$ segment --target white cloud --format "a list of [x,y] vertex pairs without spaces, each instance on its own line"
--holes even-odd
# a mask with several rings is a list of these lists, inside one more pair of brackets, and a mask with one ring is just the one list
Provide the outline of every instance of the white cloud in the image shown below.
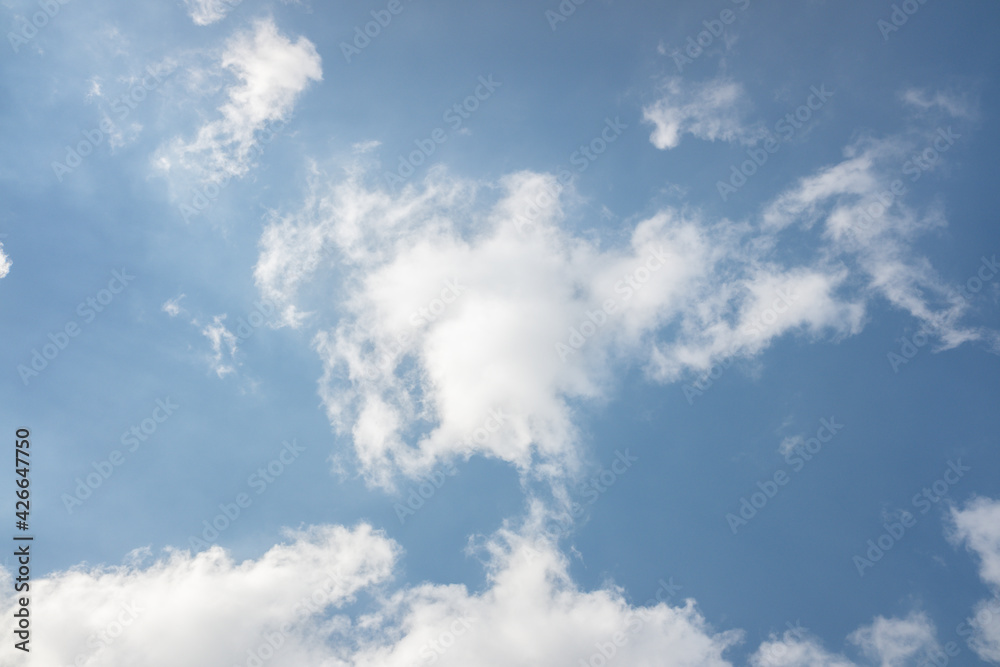
[[[399,549],[396,544],[364,524],[352,530],[326,525],[288,534],[293,541],[273,548],[258,559],[235,564],[219,546],[198,555],[175,551],[146,566],[147,553],[137,552],[129,564],[114,568],[77,568],[32,580],[33,664],[39,667],[57,667],[92,658],[109,667],[184,665],[192,667],[243,664],[263,649],[269,667],[320,665],[399,667],[434,662],[442,667],[531,665],[574,666],[600,652],[613,653],[622,665],[661,664],[663,655],[671,655],[677,665],[724,667],[723,652],[741,639],[740,631],[713,632],[690,599],[682,606],[631,607],[618,588],[605,588],[585,593],[574,585],[567,574],[568,562],[548,543],[503,530],[486,542],[488,573],[486,590],[471,594],[464,586],[424,584],[391,592],[386,590]],[[373,594],[373,602],[349,614],[342,606],[363,590]],[[6,592],[0,610],[10,618],[15,601]],[[9,623],[0,633],[7,646],[13,642]],[[0,578],[9,585],[11,574],[0,568]]]
[[176,168],[192,171],[201,180],[216,181],[244,175],[251,167],[266,133],[273,133],[273,124],[287,122],[298,97],[314,81],[322,80],[321,59],[313,43],[301,36],[294,42],[280,33],[271,18],[255,22],[252,32],[239,33],[227,43],[218,66],[220,74],[225,71],[236,77],[240,82],[227,88],[227,100],[218,110],[221,117],[202,125],[191,142],[178,138],[161,147],[154,158],[154,164],[168,172]]
[[745,93],[741,85],[725,78],[717,78],[701,84],[690,84],[679,78],[673,78],[666,81],[662,98],[643,109],[643,120],[656,126],[649,140],[660,150],[672,149],[679,144],[683,135],[688,134],[704,140],[738,141],[751,144],[762,136],[761,128],[743,125],[742,115],[748,104]]
[[794,452],[796,447],[797,447],[805,443],[805,439],[803,435],[797,435],[793,436],[784,437],[779,445],[778,451],[784,458]]
[[913,250],[917,237],[944,228],[948,223],[939,207],[933,206],[919,212],[905,203],[905,189],[902,196],[891,191],[894,182],[908,188],[912,177],[903,178],[909,156],[917,141],[935,141],[938,134],[910,139],[892,137],[881,140],[863,139],[845,149],[845,159],[801,180],[764,208],[762,219],[765,230],[781,230],[794,224],[808,229],[819,223],[828,245],[827,252],[851,260],[865,278],[869,290],[917,319],[925,331],[939,339],[939,349],[949,349],[970,341],[987,340],[996,345],[996,332],[962,326],[960,322],[969,307],[953,284],[941,278],[928,260]]
[[764,642],[750,658],[750,667],[855,667],[859,664],[887,667],[899,667],[916,664],[913,660],[930,655],[943,655],[935,638],[935,628],[923,613],[913,612],[904,619],[876,617],[871,624],[859,628],[848,637],[849,641],[858,647],[866,658],[861,664],[842,655],[829,652],[818,639],[803,629],[798,628],[784,632],[780,637],[773,634]]
[[[333,426],[351,436],[358,462],[370,483],[391,486],[394,473],[420,474],[445,459],[476,453],[508,461],[521,471],[552,479],[575,473],[580,462],[572,403],[608,399],[616,367],[636,363],[658,382],[673,382],[732,358],[753,358],[789,334],[834,341],[862,331],[870,301],[879,297],[912,314],[944,349],[987,335],[959,324],[967,306],[913,247],[918,237],[945,224],[935,208],[920,214],[898,202],[878,220],[862,226],[865,242],[856,238],[857,209],[886,186],[886,166],[907,147],[892,139],[861,142],[845,150],[845,160],[801,181],[763,208],[758,222],[708,221],[693,210],[662,209],[635,225],[625,243],[608,245],[563,231],[574,196],[550,175],[518,172],[489,185],[463,181],[438,168],[394,195],[381,188],[366,170],[352,163],[338,179],[314,171],[306,203],[299,211],[275,216],[262,234],[255,278],[262,295],[279,305],[283,325],[319,329],[314,342],[325,367],[319,389]],[[814,245],[796,265],[780,259],[785,237],[809,233]],[[507,417],[500,423],[487,421],[496,409]]]
[[[316,344],[326,369],[320,388],[330,417],[339,430],[352,433],[356,454],[371,482],[388,485],[394,469],[414,474],[470,448],[515,464],[519,469],[556,477],[576,469],[575,432],[568,400],[603,398],[612,359],[628,358],[649,345],[656,329],[697,298],[695,288],[706,279],[720,251],[712,249],[715,232],[668,210],[638,224],[627,246],[609,250],[563,233],[560,198],[548,197],[532,234],[520,235],[512,221],[555,179],[525,172],[503,179],[499,199],[479,211],[470,206],[477,193],[473,186],[435,171],[423,186],[406,188],[399,196],[366,188],[356,172],[334,185],[317,184],[303,212],[274,221],[263,234],[256,278],[264,296],[283,305],[286,324],[301,326],[305,319],[295,296],[324,263],[338,266],[338,281],[350,286],[351,297],[342,296],[340,325],[317,335]],[[424,418],[437,426],[417,440],[409,436],[411,423]],[[501,425],[488,420],[495,409],[507,417]]]
[[842,656],[829,653],[817,639],[801,631],[787,631],[781,636],[772,635],[767,641],[763,642],[757,650],[750,658],[750,667],[855,667],[855,663]]
[[202,329],[202,334],[211,342],[213,353],[210,365],[220,379],[228,375],[235,372],[238,363],[235,358],[238,344],[236,336],[226,328],[223,323],[226,318],[226,314],[213,317],[213,322]]
[[0,279],[1,279],[7,276],[12,265],[12,262],[9,257],[5,254],[2,241],[0,244]]
[[939,108],[955,118],[974,118],[977,114],[977,106],[967,97],[941,91],[932,92],[922,89],[912,88],[905,90],[901,95],[904,102],[923,111]]
[[[393,588],[392,579],[402,549],[393,541],[364,523],[352,529],[336,526],[315,526],[285,533],[288,541],[272,548],[259,558],[237,563],[218,545],[194,555],[187,551],[171,551],[151,562],[149,549],[135,550],[121,567],[79,566],[32,580],[33,664],[39,667],[56,667],[88,660],[112,667],[183,665],[251,664],[254,659],[272,667],[323,665],[347,667],[401,667],[432,662],[443,667],[531,665],[574,667],[581,664],[659,665],[667,655],[674,665],[729,667],[725,654],[743,641],[743,631],[712,629],[691,598],[676,606],[650,600],[644,607],[627,602],[624,591],[610,583],[591,591],[582,590],[570,579],[568,559],[540,532],[544,512],[534,503],[523,525],[515,530],[507,524],[474,550],[484,561],[487,582],[481,591],[471,593],[465,586],[427,583]],[[878,618],[850,635],[868,659],[862,664],[894,667],[936,648],[933,627],[922,613],[914,613],[904,619]],[[752,667],[852,667],[857,663],[826,650],[815,637],[798,628],[764,641],[748,659]],[[0,613],[10,618],[15,607],[11,572],[0,567]],[[14,638],[9,624],[0,630],[0,640],[10,645]]]
[[962,509],[952,508],[951,515],[953,530],[950,536],[954,543],[963,544],[977,555],[980,563],[980,578],[993,589],[994,597],[990,600],[984,600],[977,604],[969,622],[974,632],[969,640],[971,648],[985,661],[1000,663],[1000,500],[974,498]]
[[[144,550],[136,551],[129,563],[119,567],[78,567],[31,580],[32,664],[38,667],[60,667],[73,664],[99,664],[114,667],[188,665],[192,667],[246,664],[248,650],[256,650],[270,638],[280,638],[282,646],[268,665],[318,665],[331,654],[321,640],[337,622],[309,610],[310,598],[334,610],[361,590],[387,580],[399,550],[395,544],[364,524],[352,530],[339,527],[316,527],[287,534],[292,543],[276,546],[258,559],[235,563],[219,546],[193,556],[187,551],[173,551],[145,567],[141,563],[149,554]],[[4,592],[0,605],[5,617],[12,617],[15,603],[10,572],[0,569]],[[7,650],[15,643],[9,623],[0,632]]]
[[242,0],[184,0],[190,15],[194,23],[201,26],[208,25],[222,19],[236,6],[240,4]]
[[858,629],[849,638],[851,642],[857,645],[868,658],[882,667],[900,667],[911,664],[914,657],[941,653],[936,639],[934,626],[923,613],[913,612],[906,619],[876,617],[871,625]]
[[185,312],[183,308],[180,306],[180,302],[186,295],[182,293],[175,297],[168,300],[162,304],[162,310],[167,313],[171,317],[177,317],[181,312]]

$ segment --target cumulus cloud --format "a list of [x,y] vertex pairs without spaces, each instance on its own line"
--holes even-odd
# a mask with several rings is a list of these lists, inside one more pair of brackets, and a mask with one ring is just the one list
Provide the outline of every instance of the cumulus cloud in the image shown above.
[[211,24],[224,18],[233,8],[239,4],[243,0],[184,0],[190,16],[195,24],[202,26]]
[[[195,556],[186,551],[170,551],[162,558],[143,566],[149,552],[139,551],[124,565],[117,567],[76,567],[31,581],[32,664],[41,667],[60,667],[73,664],[99,664],[111,667],[184,665],[197,666],[247,664],[248,651],[258,651],[269,642],[280,645],[269,665],[319,665],[331,655],[322,640],[337,623],[336,609],[352,599],[357,592],[388,579],[399,550],[395,544],[365,524],[353,529],[326,526],[288,533],[291,542],[275,546],[258,559],[237,563],[217,545]],[[0,603],[4,616],[12,617],[15,601],[7,592]],[[5,591],[14,591],[9,572],[0,569]],[[15,642],[10,627],[0,632],[7,647]],[[333,618],[324,617],[326,611],[334,612]]]
[[[577,472],[580,463],[573,409],[581,401],[599,403],[610,396],[618,367],[638,364],[655,381],[672,382],[708,372],[722,360],[756,357],[784,335],[835,341],[862,331],[871,300],[880,298],[911,314],[943,349],[995,334],[961,325],[968,305],[913,247],[920,237],[947,224],[939,209],[915,210],[898,199],[875,220],[860,214],[888,185],[889,164],[906,155],[906,141],[865,140],[846,148],[844,161],[802,179],[746,221],[709,220],[695,210],[661,209],[635,224],[623,243],[611,244],[565,231],[575,198],[549,174],[518,172],[490,184],[467,182],[440,169],[393,194],[364,169],[354,163],[334,178],[315,171],[302,209],[273,217],[262,234],[255,279],[262,294],[279,305],[282,325],[317,329],[314,342],[325,368],[319,389],[332,425],[351,437],[358,463],[370,483],[391,487],[393,474],[419,475],[443,460],[477,453],[507,461],[523,472],[554,479]],[[804,233],[814,247],[793,264],[781,250],[786,239]],[[322,323],[335,314],[336,326]]]
[[[392,591],[388,588],[399,551],[397,544],[364,524],[353,529],[322,526],[289,533],[290,543],[277,545],[258,559],[236,563],[218,546],[196,555],[175,551],[145,566],[149,553],[138,552],[127,565],[113,568],[76,568],[32,581],[34,637],[45,637],[31,648],[37,667],[60,667],[78,660],[97,660],[110,667],[176,665],[201,666],[254,664],[253,659],[274,667],[310,665],[388,667],[435,663],[443,667],[531,665],[575,666],[598,655],[612,655],[624,665],[660,664],[667,654],[679,665],[728,667],[723,653],[742,639],[739,631],[716,632],[706,623],[691,599],[676,607],[653,602],[643,608],[630,605],[617,587],[582,592],[569,578],[567,561],[550,543],[504,529],[487,541],[488,577],[484,591],[472,594],[464,586],[424,584]],[[14,601],[0,599],[0,611],[10,618]],[[364,591],[370,601],[345,608]],[[5,642],[14,641],[9,625],[0,632]]]
[[977,604],[969,621],[973,634],[969,640],[971,648],[986,662],[1000,663],[1000,500],[981,498],[972,499],[963,509],[951,508],[952,532],[950,536],[954,543],[964,545],[976,555],[980,563],[980,577],[993,591],[993,598]]
[[655,126],[649,139],[657,149],[666,150],[677,147],[685,133],[704,140],[738,141],[751,144],[762,136],[761,128],[744,125],[742,117],[748,103],[743,86],[729,79],[720,77],[701,84],[688,83],[679,78],[671,78],[664,83],[662,97],[642,110],[644,121]]
[[749,663],[752,667],[855,667],[855,663],[841,655],[831,653],[824,648],[819,640],[807,632],[797,629],[784,632],[781,636],[773,635],[766,641],[750,656]]
[[860,665],[877,665],[881,667],[898,667],[915,664],[914,660],[919,657],[943,655],[935,638],[935,627],[922,612],[913,612],[905,618],[892,618],[876,617],[871,624],[859,628],[848,637],[849,642],[858,647],[865,659],[858,662],[838,653],[831,652],[824,647],[821,641],[803,628],[797,627],[785,632],[781,635],[772,634],[768,640],[762,643],[749,659],[751,667],[856,667]]
[[[198,554],[170,549],[155,560],[148,549],[135,550],[120,567],[79,566],[32,580],[33,637],[45,639],[32,646],[33,664],[43,667],[92,662],[114,667],[186,664],[195,667],[223,664],[288,666],[395,667],[435,663],[442,667],[532,665],[571,667],[588,664],[661,665],[667,655],[672,665],[730,667],[726,654],[744,642],[742,630],[716,630],[705,619],[692,598],[675,605],[649,600],[643,605],[632,604],[613,582],[587,592],[571,580],[568,560],[540,529],[545,512],[535,503],[517,529],[508,523],[469,552],[481,556],[487,574],[483,590],[472,592],[462,585],[424,583],[402,587],[392,583],[402,552],[398,544],[370,526],[314,526],[286,532],[286,540],[257,558],[237,563],[218,545]],[[762,642],[747,660],[754,667],[853,667],[858,664],[893,667],[935,649],[934,628],[921,612],[903,619],[878,617],[848,637],[865,655],[860,663],[826,650],[815,636],[799,627]],[[16,605],[10,572],[0,567],[0,612],[10,617]],[[2,641],[14,642],[10,625],[0,630]]]
[[191,142],[178,138],[161,147],[154,158],[154,164],[168,172],[178,169],[192,172],[201,180],[217,182],[230,177],[240,177],[250,169],[263,141],[269,140],[264,134],[273,134],[274,125],[287,121],[298,98],[311,83],[322,79],[321,59],[313,43],[303,37],[293,41],[279,32],[271,18],[256,21],[251,31],[239,33],[228,42],[215,69],[221,74],[228,73],[239,81],[226,90],[227,99],[218,109],[220,117],[203,125]]
[[915,612],[904,619],[877,617],[871,625],[859,629],[850,636],[850,641],[858,646],[871,661],[883,667],[899,667],[910,664],[915,657],[941,653],[935,637],[935,627],[924,614]]

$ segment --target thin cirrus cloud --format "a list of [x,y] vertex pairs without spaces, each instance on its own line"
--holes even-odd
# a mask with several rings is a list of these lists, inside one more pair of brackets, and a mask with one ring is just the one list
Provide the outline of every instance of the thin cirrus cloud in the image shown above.
[[294,42],[279,31],[273,20],[268,18],[255,21],[251,30],[239,32],[228,41],[210,74],[234,77],[238,81],[226,89],[226,99],[217,109],[219,117],[202,125],[190,141],[178,137],[161,146],[153,157],[153,163],[159,171],[169,174],[179,170],[205,182],[217,182],[227,178],[244,176],[252,166],[260,136],[269,124],[288,120],[298,98],[313,82],[322,81],[321,59],[313,43],[301,35]]
[[893,193],[894,183],[909,189],[916,167],[910,158],[916,148],[935,143],[941,136],[938,132],[920,133],[915,137],[894,136],[883,139],[862,138],[846,149],[843,161],[820,169],[817,173],[802,179],[766,206],[761,217],[766,229],[783,229],[794,224],[803,227],[819,226],[830,250],[851,259],[857,271],[867,281],[869,290],[916,318],[927,333],[937,337],[940,349],[949,349],[970,341],[983,340],[996,351],[1000,349],[1000,339],[995,331],[965,326],[961,323],[970,305],[953,284],[943,279],[926,258],[912,251],[915,240],[921,236],[939,232],[948,225],[943,211],[935,204],[919,210],[906,203],[905,190],[902,196]]
[[725,77],[719,77],[703,83],[688,83],[674,76],[664,82],[660,99],[642,108],[643,120],[655,127],[649,139],[657,149],[667,150],[677,147],[685,134],[709,141],[738,141],[742,143],[752,143],[763,137],[762,128],[745,124],[743,117],[750,103],[742,85]]
[[202,335],[208,339],[212,348],[212,356],[210,362],[211,368],[220,379],[235,372],[237,364],[236,355],[238,346],[237,338],[225,325],[226,314],[213,317],[213,321],[202,329]]

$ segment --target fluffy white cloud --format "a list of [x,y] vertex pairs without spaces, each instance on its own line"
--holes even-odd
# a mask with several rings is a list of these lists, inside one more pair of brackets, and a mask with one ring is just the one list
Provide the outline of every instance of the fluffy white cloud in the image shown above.
[[204,124],[190,143],[178,138],[161,147],[154,158],[154,164],[168,172],[176,169],[189,170],[202,180],[215,181],[241,176],[249,170],[262,141],[268,141],[264,133],[273,133],[273,125],[287,121],[298,97],[311,83],[322,79],[321,59],[313,43],[302,36],[294,41],[279,32],[272,19],[262,19],[254,24],[252,31],[239,33],[228,42],[216,68],[219,74],[227,72],[239,81],[227,89],[227,100],[218,110],[221,117]]
[[[548,542],[529,540],[504,529],[486,543],[489,565],[487,586],[481,593],[470,593],[464,586],[424,584],[385,594],[399,550],[395,543],[363,524],[353,530],[326,526],[290,533],[291,543],[274,547],[259,559],[236,563],[218,546],[197,555],[176,551],[146,566],[142,562],[149,554],[138,553],[130,564],[114,568],[77,568],[32,581],[33,666],[55,667],[95,660],[107,667],[185,665],[192,667],[254,664],[254,658],[271,667],[314,665],[366,667],[398,667],[434,662],[442,667],[532,665],[576,667],[581,659],[613,654],[622,665],[660,665],[666,655],[677,665],[724,667],[723,652],[741,639],[739,631],[713,632],[690,599],[682,606],[632,607],[615,587],[583,592],[569,580],[566,560]],[[347,613],[343,605],[365,590],[373,595],[369,608]],[[13,614],[14,600],[0,598],[0,610],[8,619]],[[8,647],[13,640],[9,623],[0,633]],[[11,589],[8,573],[0,568],[5,593]]]
[[[553,479],[574,472],[579,464],[571,403],[606,400],[617,367],[638,363],[656,381],[673,382],[735,357],[753,358],[786,334],[836,340],[862,330],[870,300],[881,297],[914,316],[943,349],[976,339],[996,340],[996,333],[961,326],[968,304],[913,248],[917,238],[946,224],[936,207],[918,213],[895,196],[874,218],[868,213],[902,166],[912,141],[893,138],[879,141],[865,140],[846,149],[844,161],[806,177],[745,222],[709,221],[695,211],[664,209],[637,223],[624,243],[609,245],[564,230],[573,193],[550,175],[520,171],[489,185],[466,182],[438,169],[394,195],[379,187],[366,170],[352,163],[338,179],[315,174],[303,209],[273,219],[264,231],[255,277],[261,293],[279,305],[285,326],[318,326],[315,344],[326,369],[319,388],[332,424],[353,439],[355,453],[369,482],[391,487],[394,473],[420,474],[443,459],[478,453],[508,461],[522,470]],[[779,259],[785,238],[805,233],[814,245],[798,265]],[[335,312],[338,324],[329,328],[321,323]]]
[[[424,183],[405,188],[397,195],[366,185],[365,172],[351,167],[343,179],[329,183],[317,178],[303,210],[274,220],[263,233],[255,276],[262,295],[279,304],[286,326],[305,326],[336,307],[340,323],[317,334],[316,346],[326,366],[320,389],[331,421],[342,432],[351,434],[362,469],[373,483],[390,486],[393,473],[420,474],[440,460],[476,451],[552,479],[574,471],[578,464],[571,401],[605,399],[616,364],[644,363],[653,377],[669,382],[690,371],[703,371],[726,356],[754,356],[786,332],[837,337],[860,331],[864,302],[841,294],[848,273],[842,265],[822,260],[809,267],[786,267],[769,257],[773,243],[759,243],[753,226],[711,222],[667,208],[636,224],[626,244],[610,248],[563,231],[567,198],[552,176],[525,172],[509,175],[492,189],[499,196],[481,205],[482,188],[433,170]],[[324,299],[301,298],[304,289],[332,272],[341,290],[335,305]],[[432,427],[417,436],[413,424],[423,421]]]
[[[98,663],[110,667],[175,665],[204,666],[265,664],[270,666],[393,667],[435,663],[442,667],[532,665],[577,667],[581,664],[670,665],[697,667],[729,667],[726,653],[744,641],[740,630],[717,631],[708,624],[691,598],[676,606],[651,600],[642,607],[628,603],[622,590],[611,583],[592,591],[581,590],[570,578],[567,559],[540,530],[544,513],[536,503],[518,530],[506,525],[479,546],[487,573],[486,586],[476,593],[461,585],[427,583],[393,588],[392,579],[402,549],[393,541],[364,523],[356,527],[316,526],[286,533],[287,540],[256,559],[237,563],[218,545],[198,554],[169,550],[157,560],[145,549],[136,550],[118,567],[80,566],[32,580],[33,665],[44,667]],[[752,667],[853,667],[857,665],[901,666],[935,648],[934,628],[922,613],[914,613],[904,619],[879,618],[849,636],[866,657],[861,664],[826,650],[817,639],[800,627],[764,641],[748,659]],[[10,618],[16,606],[10,572],[0,567],[0,613]],[[9,624],[0,631],[1,641],[14,642]]]
[[969,641],[972,648],[984,661],[1000,663],[1000,500],[977,498],[970,501],[963,509],[951,508],[951,518],[953,523],[952,540],[957,544],[963,544],[977,555],[980,562],[980,577],[993,589],[994,597],[990,600],[984,600],[978,603],[969,622],[974,632]]
[[797,628],[787,631],[780,636],[773,635],[759,647],[749,660],[752,667],[856,667],[860,664],[884,667],[899,667],[916,664],[913,660],[930,655],[943,655],[935,639],[935,628],[923,613],[913,612],[904,619],[876,617],[871,624],[859,628],[848,637],[849,641],[860,649],[865,658],[861,663],[827,650],[818,639],[803,629]]
[[[219,546],[196,555],[177,550],[145,566],[148,552],[138,551],[123,567],[79,567],[32,580],[30,610],[32,621],[31,664],[40,667],[97,664],[113,667],[185,665],[198,666],[246,664],[248,650],[257,650],[270,639],[281,647],[268,665],[320,665],[330,654],[321,641],[338,618],[327,619],[323,613],[349,601],[356,592],[388,579],[399,547],[364,524],[352,530],[339,527],[318,527],[288,534],[292,543],[275,546],[259,559],[236,564]],[[10,572],[0,569],[5,598],[0,600],[3,616],[11,618],[15,604]],[[0,633],[7,648],[15,641],[9,623]]]
[[923,613],[912,613],[905,619],[877,617],[871,625],[859,629],[850,636],[850,641],[857,645],[868,658],[882,667],[899,667],[910,664],[915,657],[941,653],[936,640],[934,626]]
[[239,5],[242,0],[184,0],[190,15],[194,23],[201,26],[208,25],[224,18],[235,6]]
[[661,99],[643,108],[643,119],[655,126],[649,140],[659,149],[664,150],[676,147],[685,133],[709,141],[719,140],[751,143],[762,137],[761,128],[746,126],[741,118],[748,104],[744,90],[740,84],[725,78],[717,78],[701,84],[688,83],[678,77],[665,81]]
[[751,667],[855,667],[855,663],[840,655],[836,655],[827,651],[818,640],[807,633],[796,629],[787,631],[781,636],[772,635],[768,641],[763,642],[749,660]]

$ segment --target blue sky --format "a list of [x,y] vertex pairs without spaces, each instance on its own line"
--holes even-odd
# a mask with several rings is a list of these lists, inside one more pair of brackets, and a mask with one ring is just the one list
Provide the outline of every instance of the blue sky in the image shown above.
[[[968,665],[1000,663],[1000,460],[996,454],[1000,288],[995,171],[999,9],[994,3],[807,3],[780,9],[753,0],[697,2],[434,3],[408,0],[329,6],[307,0],[143,3],[3,1],[6,51],[0,62],[0,280],[4,429],[32,431],[32,653],[16,651],[10,627],[3,627],[2,665],[137,664],[400,665]],[[14,610],[14,557],[4,557],[0,609]]]

